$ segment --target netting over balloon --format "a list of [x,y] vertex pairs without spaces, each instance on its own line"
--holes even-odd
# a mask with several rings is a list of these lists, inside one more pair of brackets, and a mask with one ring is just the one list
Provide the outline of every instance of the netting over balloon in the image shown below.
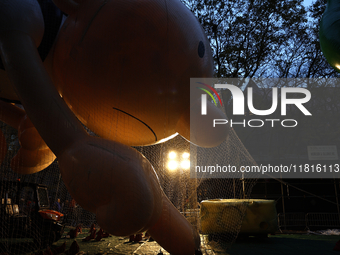
[[[174,254],[193,254],[198,250],[200,237],[196,234],[202,232],[202,219],[208,214],[199,202],[208,199],[248,198],[255,180],[236,179],[232,174],[222,179],[211,179],[209,175],[196,178],[188,171],[188,161],[206,165],[217,159],[229,164],[238,166],[256,164],[231,128],[226,141],[220,143],[227,135],[227,128],[214,129],[218,141],[198,138],[211,128],[198,126],[195,143],[203,147],[219,146],[215,148],[203,149],[190,144],[190,92],[189,81],[191,77],[213,77],[213,61],[207,38],[194,15],[179,1],[165,1],[151,0],[143,1],[55,1],[68,18],[49,0],[25,2],[13,2],[3,10],[13,33],[1,38],[2,63],[0,73],[1,120],[5,123],[1,125],[0,148],[1,171],[0,176],[1,220],[0,253],[21,254],[42,250],[67,234],[63,232],[64,225],[71,229],[76,227],[89,228],[96,225],[113,235],[124,236],[147,231],[164,249]],[[221,212],[221,216],[210,224],[218,229],[217,234],[230,244],[234,241],[240,229],[247,205],[242,202]],[[208,103],[210,117],[221,118],[225,116],[222,110]],[[22,13],[33,14],[23,22]],[[171,165],[168,159],[172,157],[178,161]],[[200,104],[197,93],[195,104],[196,109]],[[3,19],[0,25],[8,24]],[[208,237],[214,240],[215,234]],[[198,117],[196,124],[201,124]]]
[[[67,227],[75,227],[79,225],[88,229],[93,223],[97,224],[95,215],[85,210],[74,201],[65,186],[60,173],[57,160],[44,170],[34,174],[26,175],[18,174],[12,171],[10,166],[11,160],[15,155],[20,147],[16,130],[2,123],[1,129],[8,145],[6,156],[1,166],[0,182],[2,203],[1,208],[1,241],[0,251],[6,253],[21,253],[45,248],[47,243],[56,238],[52,228],[40,226],[34,227],[28,224],[39,224],[26,216],[33,215],[34,206],[27,204],[29,200],[26,196],[32,196],[34,191],[28,189],[17,195],[18,183],[30,183],[46,185],[47,187],[50,208],[59,211],[64,214],[64,221]],[[217,148],[206,151],[198,157],[190,143],[178,135],[167,142],[150,146],[134,147],[151,162],[159,178],[160,183],[165,193],[176,207],[199,232],[201,227],[200,222],[203,213],[200,209],[200,201],[208,199],[248,198],[256,179],[249,179],[245,182],[241,179],[235,179],[231,174],[229,178],[218,179],[204,178],[190,178],[189,170],[179,166],[175,171],[169,165],[169,153],[176,153],[179,158],[184,153],[191,153],[190,158],[195,158],[200,164],[209,162],[213,158],[223,158],[230,164],[250,165],[255,163],[244,147],[233,130],[231,129],[228,139]],[[222,219],[214,222],[215,228],[224,229],[223,233],[215,234],[214,238],[220,238],[230,244],[234,241],[240,229],[247,205],[242,203],[225,212]],[[18,207],[18,214],[22,215],[21,219],[14,221],[7,220],[16,213],[8,210],[11,206],[13,210]],[[44,238],[41,238],[40,229],[44,229]],[[25,230],[33,230],[37,233],[25,233]],[[138,187],[134,187],[133,192],[138,192]],[[207,243],[212,240],[204,239]],[[33,196],[32,199],[31,203],[35,202]],[[58,198],[60,203],[57,205]]]

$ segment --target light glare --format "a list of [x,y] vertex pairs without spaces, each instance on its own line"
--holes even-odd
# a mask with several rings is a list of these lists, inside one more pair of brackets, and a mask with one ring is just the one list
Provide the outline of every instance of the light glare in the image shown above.
[[169,156],[170,159],[175,159],[177,156],[176,152],[172,151],[171,151],[168,156]]
[[172,160],[168,162],[168,169],[172,171],[176,170],[178,167],[178,162],[173,160]]
[[182,155],[183,160],[184,159],[188,159],[190,156],[191,155],[187,152],[184,152]]
[[190,161],[189,160],[185,160],[181,162],[181,168],[185,169],[186,170],[190,168]]

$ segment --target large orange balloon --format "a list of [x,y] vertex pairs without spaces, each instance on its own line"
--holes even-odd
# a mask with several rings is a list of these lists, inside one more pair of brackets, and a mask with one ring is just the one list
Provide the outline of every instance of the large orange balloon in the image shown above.
[[[55,0],[69,15],[60,31],[55,47],[49,56],[54,58],[49,72],[40,59],[36,47],[41,40],[43,29],[42,16],[36,0],[1,0],[4,8],[0,9],[0,49],[3,62],[20,100],[38,133],[28,125],[23,124],[34,136],[33,142],[39,141],[40,135],[58,159],[63,180],[70,193],[82,207],[95,213],[99,224],[110,233],[117,235],[127,235],[148,230],[157,241],[172,254],[193,254],[200,244],[200,236],[164,195],[153,167],[141,154],[127,145],[143,145],[157,143],[179,131],[188,139],[192,137],[188,115],[190,111],[189,84],[191,77],[212,77],[212,59],[203,31],[193,15],[178,0]],[[198,144],[210,146],[224,140],[225,131],[206,133],[214,135],[212,143],[210,137],[200,138],[205,132],[195,130],[194,137]],[[94,137],[87,134],[75,115],[88,127],[103,138]],[[211,117],[224,115],[218,109],[208,105],[208,110],[213,108]],[[32,148],[41,151],[45,149],[44,143],[36,143]],[[38,163],[28,157],[29,166]],[[28,141],[26,133],[22,132],[22,140]],[[39,160],[43,161],[45,153],[41,153]],[[195,124],[200,128],[200,117]],[[194,107],[199,107],[199,101],[195,101]],[[210,125],[201,125],[206,129]]]
[[129,0],[117,0],[113,1],[85,1],[80,5],[78,10],[69,16],[60,31],[56,44],[53,66],[54,76],[59,92],[72,110],[81,121],[99,136],[121,142],[128,145],[144,145],[153,144],[176,133],[176,125],[184,111],[189,108],[190,100],[189,94],[191,77],[209,77],[213,75],[212,59],[209,44],[200,25],[190,11],[179,1]]
[[[18,153],[11,159],[11,169],[15,172],[22,174],[30,174],[41,171],[50,165],[54,161],[56,157],[43,140],[23,109],[9,103],[4,102],[0,100],[0,119],[5,123],[17,129],[18,129],[18,135],[20,146]],[[5,156],[7,149],[5,139],[0,137],[0,146],[2,147],[0,155],[0,164]]]

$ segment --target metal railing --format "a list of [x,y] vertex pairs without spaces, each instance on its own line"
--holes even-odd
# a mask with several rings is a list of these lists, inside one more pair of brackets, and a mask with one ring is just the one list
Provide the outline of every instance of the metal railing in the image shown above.
[[279,213],[278,216],[278,221],[279,229],[282,230],[305,230],[307,227],[306,214],[304,213]]
[[335,229],[340,228],[340,214],[336,213],[278,213],[278,220],[279,228],[282,232],[282,230],[305,230],[327,228],[331,228]]

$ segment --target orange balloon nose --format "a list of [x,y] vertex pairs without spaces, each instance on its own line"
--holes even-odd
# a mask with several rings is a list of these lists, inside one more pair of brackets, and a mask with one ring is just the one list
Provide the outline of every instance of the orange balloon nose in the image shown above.
[[121,142],[128,145],[142,145],[153,144],[176,133],[176,125],[184,110],[188,108],[190,103],[189,94],[191,77],[212,77],[212,59],[209,44],[200,25],[192,14],[180,1],[174,0],[169,1],[151,0],[128,0],[102,1],[96,0],[82,2],[75,13],[69,15],[62,28],[57,40],[54,58],[54,77],[58,90],[77,117],[94,132],[102,137]]

